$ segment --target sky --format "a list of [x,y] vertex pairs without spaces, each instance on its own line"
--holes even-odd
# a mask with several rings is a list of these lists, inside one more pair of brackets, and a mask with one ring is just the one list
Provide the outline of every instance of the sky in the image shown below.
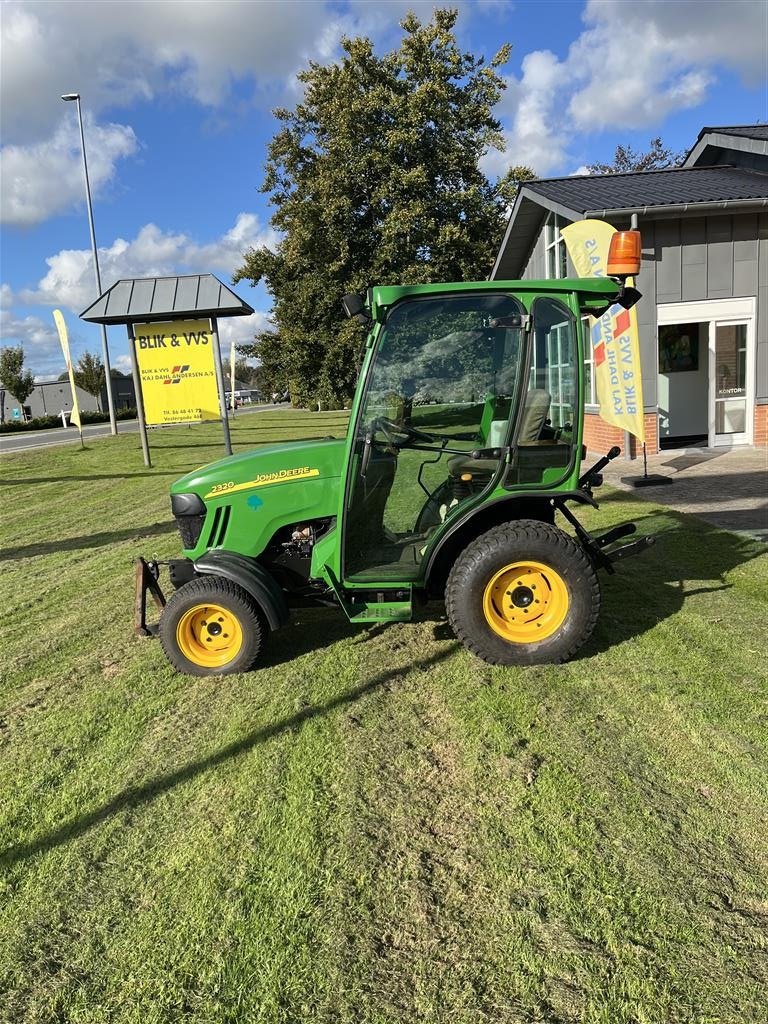
[[[62,93],[81,93],[103,289],[121,278],[211,272],[228,284],[247,247],[276,243],[268,197],[259,191],[269,142],[277,127],[272,108],[295,105],[301,96],[296,74],[311,60],[322,63],[336,60],[342,35],[368,35],[382,52],[399,44],[401,18],[409,9],[428,21],[435,4],[412,0],[330,2],[278,0],[113,0],[109,2],[2,0],[0,7],[0,339],[24,347],[26,364],[40,380],[55,377],[65,369],[51,313],[58,306],[65,314],[75,360],[85,349],[101,352],[101,330],[77,317],[96,297],[75,104],[61,102]],[[586,164],[611,160],[617,143],[628,143],[643,151],[656,135],[675,150],[688,151],[703,126],[768,122],[768,0],[586,0],[468,0],[447,5],[459,8],[458,34],[463,47],[490,59],[505,41],[514,49],[503,71],[507,87],[496,112],[504,128],[506,151],[486,154],[481,164],[492,178],[516,163],[530,165],[541,178],[583,173]],[[247,341],[269,321],[270,295],[241,281],[234,290],[257,310],[252,317],[220,320],[222,343]],[[126,329],[109,328],[111,365],[130,370]]]

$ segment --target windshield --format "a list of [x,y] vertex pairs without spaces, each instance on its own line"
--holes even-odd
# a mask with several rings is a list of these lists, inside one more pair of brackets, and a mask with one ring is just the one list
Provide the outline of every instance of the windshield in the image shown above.
[[[370,377],[361,425],[371,425],[378,417],[440,435],[470,433],[473,448],[488,440],[489,416],[497,423],[508,418],[510,404],[520,373],[521,340],[520,319],[524,311],[520,303],[509,295],[482,293],[405,301],[394,308],[386,323]],[[483,420],[488,420],[483,437]]]

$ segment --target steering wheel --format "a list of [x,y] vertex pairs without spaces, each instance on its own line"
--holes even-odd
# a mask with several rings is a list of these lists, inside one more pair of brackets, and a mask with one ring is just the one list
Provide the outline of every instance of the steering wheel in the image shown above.
[[[408,425],[396,423],[384,417],[377,417],[370,425],[371,434],[377,429],[381,429],[390,444],[396,448],[405,448],[409,442],[421,440],[428,443],[434,443],[437,439],[432,435]],[[402,441],[398,440],[396,434],[404,434],[406,439]]]

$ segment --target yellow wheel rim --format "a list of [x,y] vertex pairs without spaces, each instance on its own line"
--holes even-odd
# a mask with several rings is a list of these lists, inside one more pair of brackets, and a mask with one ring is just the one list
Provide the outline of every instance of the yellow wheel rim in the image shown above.
[[178,623],[176,631],[176,639],[180,651],[189,661],[197,665],[209,668],[220,667],[229,663],[238,655],[243,643],[243,632],[238,618],[225,608],[216,604],[200,604],[194,606],[185,612]]
[[483,597],[483,609],[486,620],[493,631],[507,641],[521,644],[540,641],[549,637],[557,631],[565,620],[569,606],[569,598],[567,586],[561,576],[549,566],[539,562],[526,560],[509,564],[497,572],[486,586]]

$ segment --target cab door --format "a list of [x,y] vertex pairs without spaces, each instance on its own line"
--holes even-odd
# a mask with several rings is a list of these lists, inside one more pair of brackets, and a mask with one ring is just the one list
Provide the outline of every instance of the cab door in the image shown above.
[[[342,579],[351,582],[409,583],[418,579],[426,550],[443,524],[463,506],[490,486],[505,455],[494,456],[490,449],[504,449],[521,382],[524,308],[515,297],[503,293],[478,291],[408,298],[393,307],[380,334],[354,428],[352,456],[349,462],[342,520]],[[470,453],[480,451],[483,457],[474,459]]]

